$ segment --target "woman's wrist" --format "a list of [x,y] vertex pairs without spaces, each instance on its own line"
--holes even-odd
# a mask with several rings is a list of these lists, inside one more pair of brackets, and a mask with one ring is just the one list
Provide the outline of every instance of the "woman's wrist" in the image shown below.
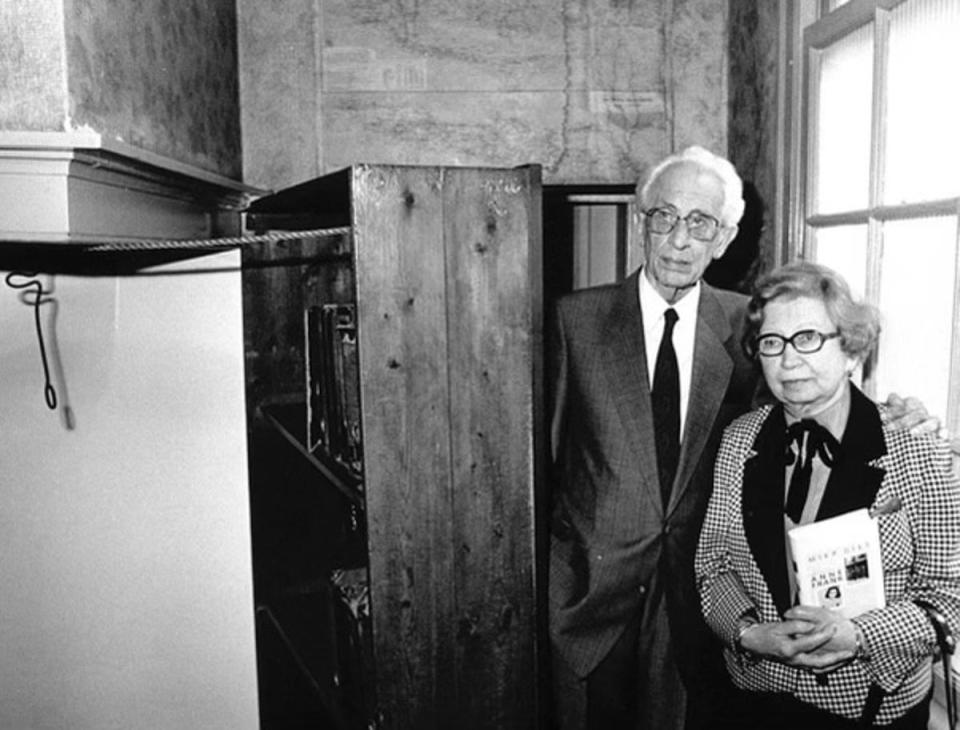
[[760,624],[757,618],[751,614],[746,614],[738,620],[736,637],[735,642],[735,650],[749,655],[754,653],[744,645],[744,638],[750,631],[758,627]]
[[854,636],[854,659],[865,661],[869,659],[869,653],[865,634],[857,621],[851,618],[850,622],[853,628]]

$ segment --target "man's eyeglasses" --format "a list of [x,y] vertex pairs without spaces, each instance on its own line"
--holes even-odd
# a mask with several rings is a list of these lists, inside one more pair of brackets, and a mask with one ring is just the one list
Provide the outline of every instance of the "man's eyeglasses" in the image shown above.
[[774,333],[759,335],[755,340],[756,350],[761,356],[772,357],[782,355],[788,342],[796,352],[803,354],[810,354],[820,351],[826,341],[840,336],[840,332],[824,333],[810,329],[804,329],[796,332],[788,338]]
[[715,238],[721,225],[717,219],[710,215],[699,211],[692,211],[686,216],[681,218],[676,212],[663,208],[653,208],[642,212],[647,218],[647,226],[651,232],[662,235],[668,234],[673,231],[680,220],[684,221],[689,235],[694,239],[705,242],[710,242]]

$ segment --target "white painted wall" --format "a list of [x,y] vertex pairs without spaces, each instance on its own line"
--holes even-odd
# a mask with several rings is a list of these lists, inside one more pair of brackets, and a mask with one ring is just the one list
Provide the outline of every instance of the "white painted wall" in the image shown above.
[[[57,302],[56,322],[51,322],[52,304],[43,305],[44,337],[51,357],[58,352],[64,381],[56,383],[61,409],[51,412],[44,403],[42,370],[31,308],[0,281],[0,728],[233,730],[258,727],[244,397],[242,307],[238,252],[230,251],[165,266],[165,275],[125,277],[43,277]],[[74,429],[65,427],[64,407],[73,409]]]

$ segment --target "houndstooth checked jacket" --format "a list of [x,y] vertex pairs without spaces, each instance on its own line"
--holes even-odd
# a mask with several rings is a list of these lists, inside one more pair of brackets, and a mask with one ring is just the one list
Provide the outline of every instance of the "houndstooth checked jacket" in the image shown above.
[[785,423],[782,407],[769,405],[738,418],[725,431],[715,470],[715,484],[698,547],[695,566],[705,620],[724,642],[727,668],[736,686],[749,691],[791,693],[803,701],[848,718],[859,718],[871,683],[878,683],[886,693],[876,723],[887,724],[927,697],[931,681],[930,665],[937,640],[926,615],[913,601],[924,598],[944,613],[955,632],[960,628],[960,484],[953,473],[948,447],[931,436],[915,436],[888,428],[883,421],[884,411],[851,385],[851,408],[838,462],[832,470],[817,519],[823,519],[863,507],[875,507],[899,499],[900,509],[878,516],[887,607],[857,616],[869,649],[869,659],[852,662],[829,674],[825,687],[811,673],[768,660],[749,660],[733,651],[739,617],[752,608],[764,622],[778,620],[789,606],[782,510],[783,506]]

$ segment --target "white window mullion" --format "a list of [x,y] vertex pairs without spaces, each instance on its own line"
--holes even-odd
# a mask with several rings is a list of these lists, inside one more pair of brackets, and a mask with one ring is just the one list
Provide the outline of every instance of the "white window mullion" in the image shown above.
[[[878,306],[881,299],[880,283],[882,278],[883,252],[883,224],[871,215],[867,227],[867,242],[866,279],[864,299]],[[886,394],[877,394],[877,367],[879,363],[880,353],[879,347],[869,358],[864,367],[864,374],[863,389],[870,398],[885,398]]]
[[[874,33],[872,93],[870,184],[869,188],[868,209],[874,212],[883,198],[883,181],[885,134],[886,74],[889,43],[889,21],[887,11],[876,9],[873,23]],[[867,227],[867,247],[865,300],[879,306],[881,298],[880,283],[882,279],[883,249],[883,225],[871,211]],[[877,349],[865,364],[863,386],[868,396],[876,399],[878,395],[876,373],[881,352]]]
[[778,179],[777,198],[780,215],[775,217],[775,239],[778,244],[775,259],[778,264],[797,257],[802,252],[805,233],[805,171],[806,167],[804,133],[807,126],[806,108],[809,100],[807,77],[805,70],[807,62],[802,30],[817,19],[817,0],[799,0],[798,2],[780,3],[780,41],[778,101],[782,113],[778,115]]
[[871,130],[871,152],[869,205],[871,209],[880,205],[883,198],[883,173],[885,166],[886,129],[885,125],[886,113],[886,91],[887,63],[889,55],[889,11],[878,9],[874,19],[873,90]]
[[803,192],[801,214],[803,235],[801,240],[793,242],[793,249],[789,252],[792,259],[801,256],[811,259],[815,245],[812,239],[816,232],[808,223],[809,219],[815,212],[815,205],[819,197],[819,187],[820,169],[818,163],[818,155],[819,141],[811,131],[812,121],[819,118],[820,107],[818,90],[820,83],[820,51],[815,48],[807,48],[805,54],[806,75],[805,93],[806,101],[804,145],[802,149],[804,163],[802,185]]
[[[954,325],[951,346],[950,367],[954,377],[950,377],[946,418],[949,431],[954,435],[954,450],[957,451],[957,441],[960,441],[960,326],[956,325],[960,322],[960,286],[956,286],[954,291],[953,318]],[[955,247],[956,251],[955,270],[955,281],[960,283],[960,199],[958,199],[956,210],[956,224]]]

